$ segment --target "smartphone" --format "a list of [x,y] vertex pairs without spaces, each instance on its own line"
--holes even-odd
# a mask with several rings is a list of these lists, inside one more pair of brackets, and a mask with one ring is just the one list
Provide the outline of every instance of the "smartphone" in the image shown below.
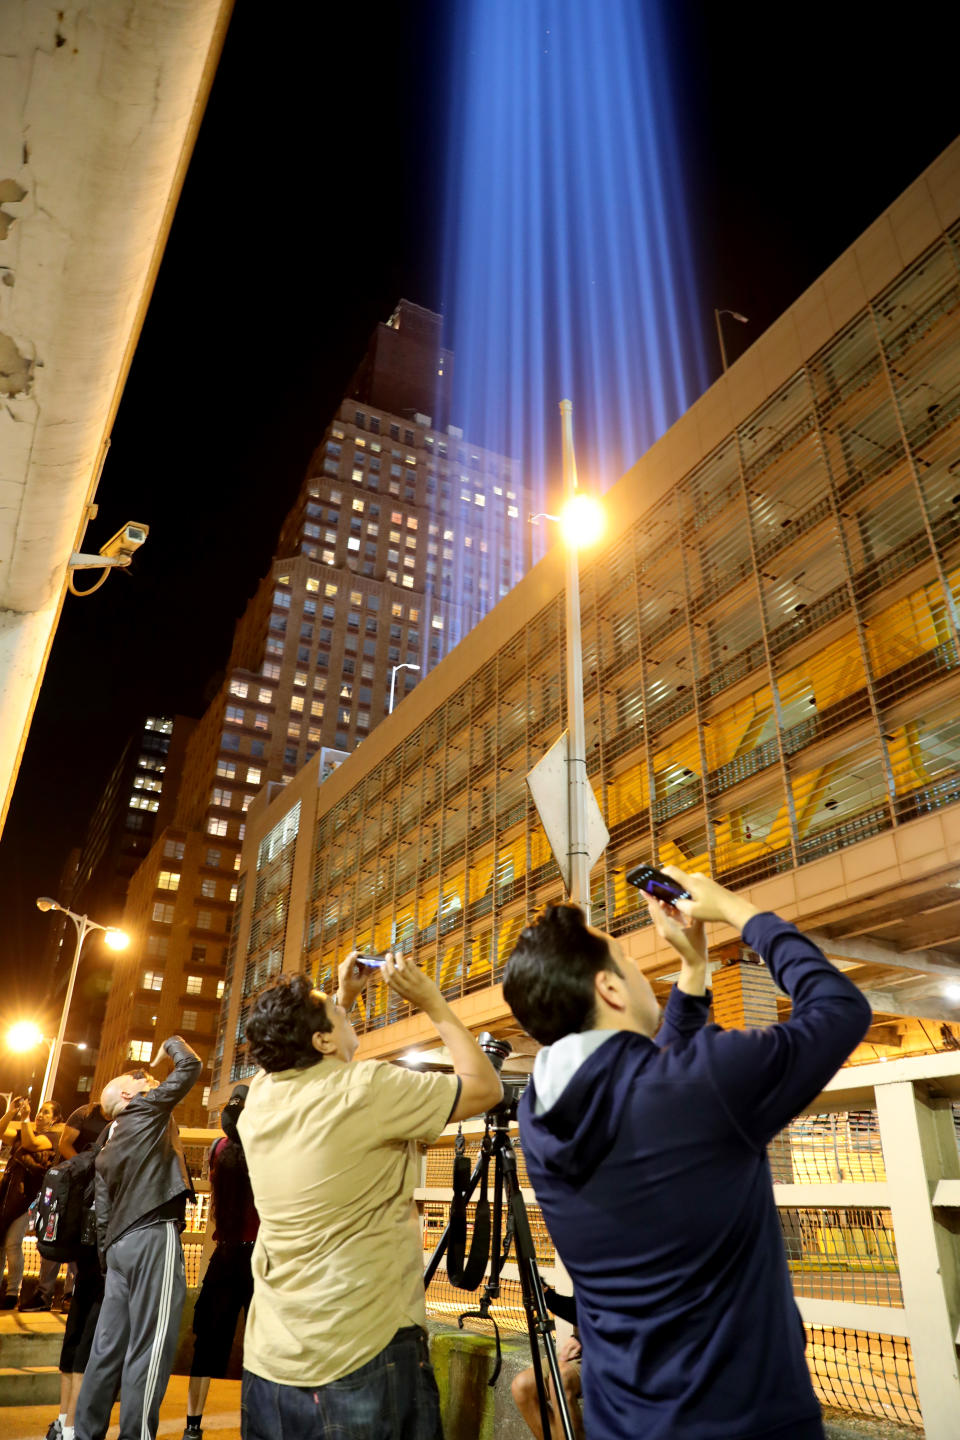
[[382,968],[385,962],[385,956],[365,955],[357,955],[355,963],[359,966],[371,968]]
[[643,892],[672,905],[678,899],[691,899],[690,895],[679,883],[663,872],[649,865],[641,864],[628,871],[625,877],[626,881]]

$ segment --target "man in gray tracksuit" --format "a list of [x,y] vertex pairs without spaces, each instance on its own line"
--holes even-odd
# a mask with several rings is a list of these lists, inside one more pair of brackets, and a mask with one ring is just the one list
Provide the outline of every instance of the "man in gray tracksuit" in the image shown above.
[[76,1413],[76,1440],[104,1440],[117,1388],[121,1388],[119,1440],[155,1440],[160,1407],[174,1359],[185,1292],[185,1282],[180,1233],[184,1227],[186,1202],[192,1188],[172,1111],[199,1078],[203,1062],[179,1036],[165,1040],[162,1050],[174,1060],[174,1069],[161,1084],[140,1069],[115,1078],[104,1088],[100,1104],[111,1121],[107,1139],[96,1161],[96,1207],[99,1251],[107,1272],[104,1299]]

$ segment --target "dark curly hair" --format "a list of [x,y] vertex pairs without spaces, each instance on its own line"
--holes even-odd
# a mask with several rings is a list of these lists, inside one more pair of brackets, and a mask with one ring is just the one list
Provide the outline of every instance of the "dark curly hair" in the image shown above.
[[318,1032],[329,1032],[333,1028],[323,1002],[314,998],[312,981],[303,974],[283,976],[258,996],[245,1025],[245,1035],[251,1059],[268,1072],[307,1068],[321,1061],[323,1057],[312,1045],[312,1036]]
[[591,1028],[595,1017],[594,975],[604,970],[622,974],[603,936],[588,927],[583,909],[573,903],[548,904],[532,924],[523,929],[506,965],[502,992],[513,1014],[528,1033],[541,1044],[551,1044],[566,1035]]

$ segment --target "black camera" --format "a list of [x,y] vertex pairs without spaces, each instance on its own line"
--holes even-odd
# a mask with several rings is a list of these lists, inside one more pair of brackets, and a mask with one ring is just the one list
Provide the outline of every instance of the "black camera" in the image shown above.
[[496,1038],[488,1032],[483,1032],[478,1039],[479,1046],[501,1076],[504,1094],[503,1100],[485,1115],[487,1122],[505,1125],[516,1119],[519,1100],[527,1085],[529,1077],[503,1077],[502,1072],[503,1062],[512,1051],[512,1046],[508,1040]]

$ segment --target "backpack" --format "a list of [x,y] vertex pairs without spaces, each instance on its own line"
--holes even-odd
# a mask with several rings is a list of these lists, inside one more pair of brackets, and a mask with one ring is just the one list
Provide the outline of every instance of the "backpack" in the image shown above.
[[96,1247],[96,1220],[94,1206],[95,1163],[99,1147],[94,1147],[70,1158],[61,1160],[47,1169],[40,1191],[34,1205],[34,1231],[40,1256],[49,1260],[76,1260],[83,1251]]

